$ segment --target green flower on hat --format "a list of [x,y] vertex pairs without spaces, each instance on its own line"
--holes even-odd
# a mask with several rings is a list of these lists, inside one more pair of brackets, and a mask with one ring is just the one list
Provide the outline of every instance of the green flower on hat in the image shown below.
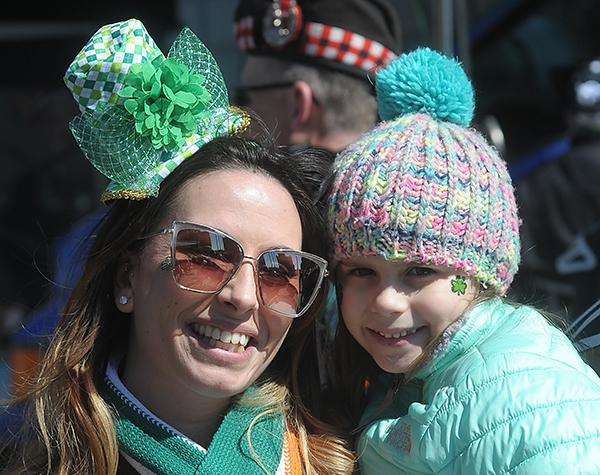
[[129,76],[124,81],[126,85],[120,92],[120,96],[127,99],[124,103],[124,107],[135,118],[135,129],[140,135],[150,137],[154,148],[172,151],[181,148],[187,137],[197,131],[199,122],[207,115],[207,105],[212,97],[202,85],[205,78],[200,75],[191,74],[186,66],[169,59],[158,57],[151,62],[132,65]]
[[202,146],[217,137],[241,134],[249,125],[249,114],[229,105],[227,89],[220,70],[212,54],[191,30],[184,28],[174,41],[166,58],[138,19],[132,19],[103,26],[95,33],[69,66],[64,79],[80,107],[81,113],[71,121],[70,128],[81,149],[90,162],[112,181],[102,197],[103,201],[122,198],[129,199],[142,199],[158,195],[160,184],[177,166],[190,157]]

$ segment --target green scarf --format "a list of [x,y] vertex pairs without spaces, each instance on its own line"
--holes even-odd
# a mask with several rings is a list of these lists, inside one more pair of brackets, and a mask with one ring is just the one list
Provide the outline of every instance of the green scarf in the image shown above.
[[[237,473],[265,475],[265,471],[257,462],[256,456],[269,473],[276,473],[282,456],[285,425],[280,413],[265,415],[255,422],[251,431],[252,448],[258,455],[254,456],[248,442],[247,433],[252,421],[266,408],[257,406],[237,404],[230,409],[214,436],[208,449],[206,450],[155,416],[142,406],[120,381],[113,359],[108,369],[102,394],[104,399],[113,406],[117,414],[116,427],[117,438],[120,449],[135,460],[158,475],[204,475]],[[256,390],[255,386],[246,389],[246,395],[252,395]]]

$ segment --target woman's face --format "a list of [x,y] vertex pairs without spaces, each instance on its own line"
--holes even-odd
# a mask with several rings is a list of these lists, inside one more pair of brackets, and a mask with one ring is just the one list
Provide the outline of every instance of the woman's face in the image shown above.
[[[118,302],[119,295],[130,290],[133,325],[126,361],[124,381],[128,388],[148,406],[186,400],[200,406],[210,399],[226,400],[243,391],[263,373],[280,347],[292,323],[292,318],[278,314],[264,307],[257,292],[257,284],[253,261],[245,259],[235,276],[218,294],[208,295],[182,289],[177,286],[170,270],[161,270],[161,263],[169,253],[170,234],[148,238],[147,246],[136,261],[130,262],[128,278],[131,288],[118,289],[115,298]],[[224,232],[240,243],[245,255],[256,257],[265,250],[284,247],[299,250],[302,244],[302,232],[300,218],[291,195],[277,182],[256,172],[227,170],[214,172],[193,179],[180,190],[173,215],[166,217],[160,227],[169,227],[174,219],[206,225]],[[221,339],[230,340],[230,344],[222,344]]]
[[428,266],[400,261],[388,261],[376,255],[342,260],[338,266],[336,275],[342,291],[341,312],[347,328],[360,345],[372,356],[381,369],[390,373],[404,373],[410,370],[412,365],[424,352],[426,346],[462,315],[476,296],[478,292],[470,278],[459,274],[456,270],[443,266]]

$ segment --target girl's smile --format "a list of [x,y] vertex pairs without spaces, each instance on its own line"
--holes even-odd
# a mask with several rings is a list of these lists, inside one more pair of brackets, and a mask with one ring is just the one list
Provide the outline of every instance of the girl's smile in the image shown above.
[[417,332],[419,330],[415,328],[415,329],[408,330],[404,330],[400,332],[393,333],[389,333],[379,332],[380,335],[387,339],[394,339],[403,338],[411,335]]

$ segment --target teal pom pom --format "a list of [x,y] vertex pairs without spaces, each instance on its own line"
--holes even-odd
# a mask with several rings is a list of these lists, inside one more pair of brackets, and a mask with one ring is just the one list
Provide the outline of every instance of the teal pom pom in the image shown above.
[[426,113],[437,119],[451,122],[466,127],[471,123],[474,111],[474,92],[470,81],[459,62],[428,48],[419,48],[412,52],[404,54],[376,74],[376,88],[380,117],[384,120],[390,120],[406,114]]

